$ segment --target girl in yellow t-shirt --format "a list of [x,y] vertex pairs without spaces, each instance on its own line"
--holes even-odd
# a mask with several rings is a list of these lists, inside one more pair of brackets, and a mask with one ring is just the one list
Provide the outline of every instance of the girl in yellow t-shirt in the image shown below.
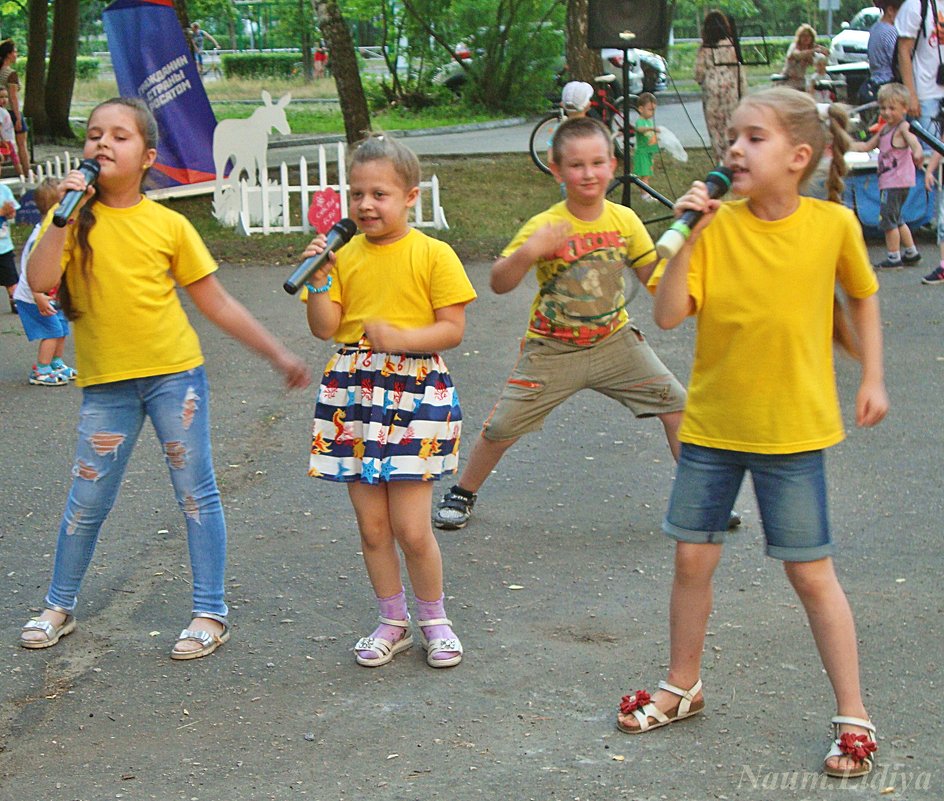
[[856,401],[856,424],[870,427],[882,421],[889,405],[884,385],[877,285],[854,213],[839,204],[799,196],[829,142],[834,154],[827,183],[832,201],[841,196],[846,138],[841,113],[831,106],[827,130],[810,95],[779,87],[745,97],[732,116],[725,164],[733,171],[733,191],[743,199],[728,204],[709,199],[705,184],[696,181],[675,208],[704,212],[686,244],[667,265],[656,290],[654,317],[660,328],[674,328],[690,315],[697,316],[695,355],[687,404],[679,438],[682,444],[677,474],[663,528],[677,542],[670,617],[670,660],[668,676],[651,698],[643,691],[623,698],[617,725],[628,733],[645,732],[698,713],[704,708],[700,664],[712,600],[711,579],[721,555],[728,515],[747,470],[751,472],[769,554],[783,561],[788,578],[801,599],[836,698],[835,742],[823,763],[828,776],[860,776],[872,770],[875,735],[862,701],[855,629],[851,609],[834,571],[827,513],[823,449],[843,439],[832,359],[833,309],[837,281],[847,295],[859,340],[862,374]]
[[[315,413],[309,475],[346,484],[357,517],[366,567],[380,608],[380,623],[373,633],[355,643],[356,661],[363,666],[381,666],[413,644],[397,546],[403,551],[415,598],[418,624],[430,667],[443,668],[460,663],[463,651],[443,607],[443,561],[430,524],[433,480],[456,471],[462,416],[454,386],[439,351],[459,345],[465,329],[465,306],[477,296],[452,248],[411,228],[407,216],[419,197],[420,167],[412,151],[385,135],[363,141],[353,153],[349,170],[351,215],[362,232],[313,274],[307,286],[307,320],[312,333],[321,340],[334,339],[341,347],[324,370]],[[325,239],[320,235],[306,248],[305,257],[324,251]]]
[[89,116],[83,156],[98,163],[101,172],[93,188],[80,170],[71,171],[61,183],[60,193],[85,191],[80,210],[61,226],[51,224],[56,207],[47,216],[27,268],[29,284],[35,292],[46,292],[61,282],[59,296],[64,312],[73,320],[78,373],[76,381],[83,390],[74,478],[60,527],[53,576],[42,615],[24,625],[19,644],[30,649],[51,647],[76,628],[74,615],[79,587],[91,560],[101,526],[117,496],[128,460],[145,418],[150,418],[160,441],[187,528],[193,580],[192,620],[174,644],[170,657],[183,660],[207,656],[230,637],[224,588],[226,528],[212,464],[207,381],[199,342],[177,296],[176,286],[184,286],[197,308],[224,331],[269,360],[292,388],[309,384],[309,373],[303,361],[291,353],[225,290],[213,274],[218,267],[187,219],[141,196],[141,182],[156,158],[158,127],[148,108],[138,99],[116,98],[98,105]]

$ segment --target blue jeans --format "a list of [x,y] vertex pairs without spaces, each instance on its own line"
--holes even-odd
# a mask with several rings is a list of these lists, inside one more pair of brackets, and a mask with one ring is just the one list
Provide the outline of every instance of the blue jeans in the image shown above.
[[146,417],[150,418],[162,447],[176,496],[186,522],[193,583],[193,614],[225,619],[228,612],[224,599],[224,576],[226,552],[226,531],[223,511],[213,469],[210,439],[209,390],[203,366],[184,372],[84,387],[72,484],[59,531],[53,576],[45,603],[74,610],[80,585],[91,561],[102,524],[114,504],[129,458]]
[[834,550],[828,520],[823,450],[786,454],[763,454],[704,447],[682,442],[676,477],[663,527],[666,534],[679,541],[694,543],[724,543],[728,520],[746,471],[750,471],[761,516],[769,556],[791,562],[815,561],[832,555]]

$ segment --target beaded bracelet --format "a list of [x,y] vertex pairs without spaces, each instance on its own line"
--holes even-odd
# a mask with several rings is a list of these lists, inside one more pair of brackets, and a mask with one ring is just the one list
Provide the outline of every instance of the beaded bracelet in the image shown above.
[[326,283],[322,287],[318,288],[306,281],[304,285],[308,292],[314,294],[321,294],[327,292],[333,284],[333,278],[331,274],[328,274]]

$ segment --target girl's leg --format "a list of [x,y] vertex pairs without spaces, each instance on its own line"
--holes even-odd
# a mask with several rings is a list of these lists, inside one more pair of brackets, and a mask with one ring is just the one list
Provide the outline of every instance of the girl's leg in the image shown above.
[[[204,367],[189,371],[142,380],[146,409],[162,447],[178,503],[184,515],[193,580],[193,620],[189,628],[218,635],[223,632],[228,609],[224,599],[224,585],[227,535],[224,516],[212,462],[210,435],[209,392]],[[201,646],[195,640],[178,644],[177,651],[199,650]]]
[[[402,550],[417,603],[418,616],[420,620],[445,620],[446,615],[443,603],[443,570],[441,553],[436,539],[433,533],[429,514],[434,486],[433,482],[413,481],[402,481],[389,483],[388,490],[390,524],[397,542]],[[426,641],[458,641],[449,624],[422,627]],[[432,658],[436,662],[456,664],[461,655],[461,650],[438,650]]]
[[[144,410],[132,380],[84,389],[78,429],[76,455],[72,471],[73,482],[60,525],[52,581],[44,603],[71,611],[75,609],[78,591],[93,555],[100,529],[117,496],[128,460],[143,423]],[[47,609],[38,617],[59,626],[65,620],[66,614]],[[24,639],[42,639],[43,635],[37,632],[24,632]]]
[[[389,519],[388,502],[388,484],[370,485],[355,482],[348,484],[348,490],[357,519],[361,538],[361,546],[368,574],[377,599],[381,617],[393,620],[408,620],[408,614],[400,570],[400,563]],[[395,647],[390,654],[396,653],[395,646],[409,636],[409,628],[390,625],[381,622],[368,639],[383,640]],[[362,648],[356,652],[361,664],[380,664],[385,655],[382,651],[369,648]]]
[[[721,544],[677,542],[674,574],[670,605],[670,661],[667,682],[686,691],[695,685],[700,677],[700,668],[708,620],[712,607],[712,577],[720,559],[722,548]],[[681,700],[678,695],[660,690],[652,694],[652,701],[660,711],[665,712],[676,708]],[[627,729],[640,728],[637,719],[631,714],[618,714],[619,725]],[[692,700],[700,700],[703,695],[699,692]]]
[[[857,642],[854,620],[848,601],[835,573],[832,558],[826,558],[811,562],[784,562],[787,576],[804,606],[816,645],[836,696],[837,714],[869,720],[861,696]],[[839,770],[852,769],[856,764],[847,757],[830,757],[829,766]],[[851,731],[860,734],[865,730],[842,723],[840,732]]]

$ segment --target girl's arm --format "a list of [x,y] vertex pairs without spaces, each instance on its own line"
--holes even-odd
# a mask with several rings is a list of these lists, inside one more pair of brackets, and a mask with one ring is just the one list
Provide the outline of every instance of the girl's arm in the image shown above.
[[882,336],[878,296],[874,294],[866,298],[848,298],[850,314],[857,335],[861,355],[862,373],[860,384],[856,397],[856,425],[863,427],[869,427],[878,424],[885,416],[889,407],[889,402],[885,387],[882,357]]
[[212,322],[229,335],[247,347],[269,360],[275,369],[282,373],[289,388],[305,388],[311,381],[310,371],[304,361],[292,353],[273,335],[240,303],[228,293],[216,277],[211,274],[190,284],[185,287],[197,308]]
[[697,49],[694,70],[694,80],[700,85],[702,85],[705,78],[706,69],[707,49],[703,44]]
[[[309,291],[306,301],[306,313],[309,329],[316,338],[326,341],[332,338],[340,325],[343,307],[330,299],[328,292],[313,293]],[[308,283],[317,288],[325,287],[336,262],[335,254],[330,253],[326,264],[322,265],[309,279]],[[311,241],[303,253],[303,258],[308,258],[323,252],[326,242],[326,235],[320,234]]]
[[709,198],[706,184],[697,180],[685,195],[676,202],[674,209],[677,217],[689,209],[701,211],[703,215],[681,249],[669,262],[656,290],[653,311],[653,319],[660,328],[669,329],[676,327],[695,311],[694,302],[688,290],[688,270],[693,247],[701,231],[710,223],[721,204],[721,200]]
[[[31,289],[36,292],[46,292],[58,285],[63,278],[61,264],[62,257],[67,235],[67,228],[50,224],[35,245],[29,259],[27,267],[27,277]],[[71,170],[59,185],[58,192],[60,199],[70,190],[85,190],[86,196],[76,208],[72,218],[74,220],[82,206],[94,195],[94,187],[88,185],[84,174],[77,170]]]
[[918,168],[923,164],[924,158],[923,150],[920,142],[915,134],[911,132],[910,127],[906,120],[902,127],[902,132],[905,143],[910,148],[914,163]]
[[[14,111],[15,117],[14,131],[18,132],[23,132],[23,124],[22,115],[18,98],[19,86],[17,77],[17,82],[9,81],[7,85],[10,107]],[[16,73],[12,73],[11,77],[16,77]]]
[[465,304],[456,304],[435,310],[435,321],[432,325],[415,329],[402,329],[382,321],[365,322],[365,332],[374,350],[391,353],[434,353],[450,349],[460,344],[464,334],[465,322]]
[[552,258],[555,252],[565,245],[571,230],[570,224],[566,222],[549,223],[537,229],[518,249],[508,256],[497,259],[491,268],[490,283],[491,288],[497,295],[509,292],[518,286],[532,265],[541,258]]
[[854,141],[850,142],[848,149],[857,152],[869,152],[878,146],[879,138],[879,133],[877,133],[864,142],[858,142]]

